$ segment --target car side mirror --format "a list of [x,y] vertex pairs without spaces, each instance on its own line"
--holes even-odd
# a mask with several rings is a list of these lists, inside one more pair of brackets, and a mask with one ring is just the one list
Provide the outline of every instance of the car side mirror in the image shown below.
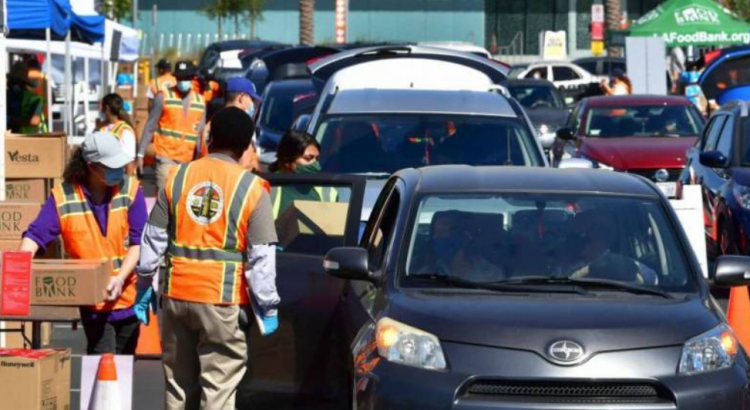
[[564,128],[559,128],[556,132],[556,138],[560,139],[564,141],[572,141],[576,139],[575,134],[572,129],[567,127],[562,127]]
[[323,263],[326,272],[334,277],[351,280],[372,281],[373,278],[369,271],[369,256],[366,249],[359,247],[338,247],[330,250],[325,257]]
[[705,166],[711,168],[727,168],[729,165],[729,161],[724,154],[718,151],[709,151],[700,153],[699,159],[700,163]]
[[723,287],[750,286],[750,257],[734,255],[727,255],[725,256],[720,256],[715,263],[712,275],[715,285]]

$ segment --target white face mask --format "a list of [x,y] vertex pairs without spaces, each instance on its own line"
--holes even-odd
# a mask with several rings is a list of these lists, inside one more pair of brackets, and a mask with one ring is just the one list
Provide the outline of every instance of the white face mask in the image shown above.
[[251,103],[250,107],[244,111],[249,115],[252,119],[254,117],[256,106],[254,103]]
[[186,93],[190,91],[192,87],[191,81],[180,81],[179,83],[178,81],[177,87],[181,92]]

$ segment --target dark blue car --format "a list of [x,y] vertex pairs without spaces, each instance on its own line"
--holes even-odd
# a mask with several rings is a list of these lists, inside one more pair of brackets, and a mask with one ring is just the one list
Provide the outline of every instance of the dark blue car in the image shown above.
[[748,116],[748,103],[743,101],[734,101],[727,104],[713,115],[696,145],[688,151],[686,166],[680,179],[681,184],[701,184],[704,207],[704,221],[709,253],[711,257],[730,254],[750,254],[747,237],[750,233],[750,123]]

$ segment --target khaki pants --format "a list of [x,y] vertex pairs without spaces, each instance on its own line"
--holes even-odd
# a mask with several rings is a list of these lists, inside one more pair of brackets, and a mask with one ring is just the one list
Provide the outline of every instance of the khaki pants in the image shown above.
[[248,356],[247,333],[239,324],[240,307],[236,305],[215,305],[187,302],[163,297],[163,323],[162,327],[163,363],[166,379],[166,410],[234,410],[237,387],[244,375]]
[[178,165],[178,163],[169,159],[165,158],[157,158],[155,165],[155,172],[157,188],[159,192],[165,187],[167,179],[172,169],[173,168]]

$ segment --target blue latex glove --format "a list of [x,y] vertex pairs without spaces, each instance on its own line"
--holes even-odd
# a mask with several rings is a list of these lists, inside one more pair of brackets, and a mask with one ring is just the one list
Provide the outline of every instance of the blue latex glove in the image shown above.
[[262,320],[263,326],[265,331],[261,332],[263,336],[268,336],[272,334],[277,330],[279,325],[278,320],[278,316],[262,316]]
[[149,325],[149,305],[153,311],[156,312],[156,296],[152,287],[148,286],[147,288],[138,288],[135,303],[133,307],[134,312],[138,320],[145,325]]

